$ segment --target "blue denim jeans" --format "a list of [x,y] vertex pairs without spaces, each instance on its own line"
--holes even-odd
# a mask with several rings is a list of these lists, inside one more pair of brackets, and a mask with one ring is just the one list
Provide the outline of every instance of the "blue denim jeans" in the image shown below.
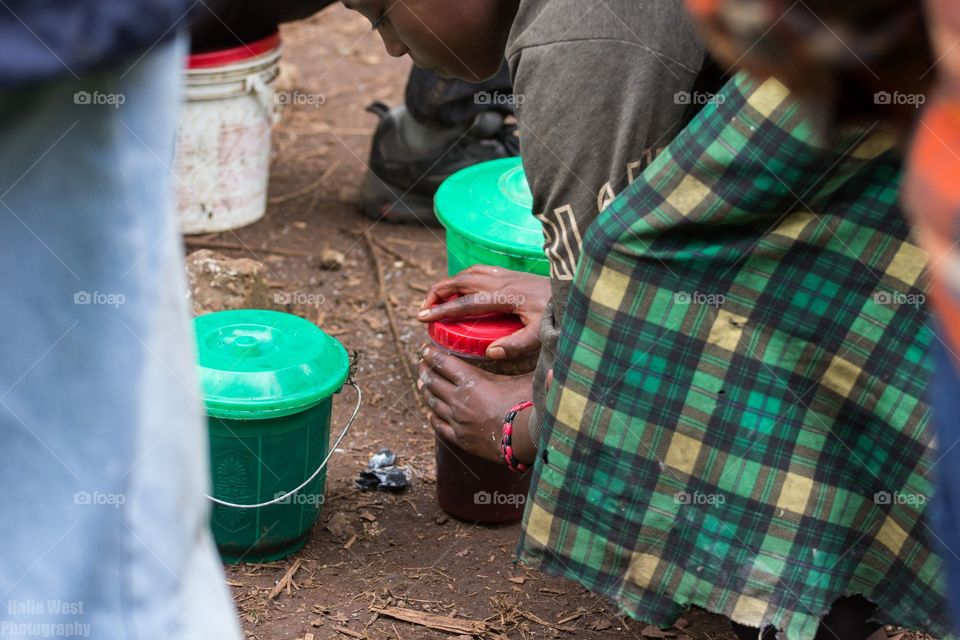
[[166,41],[143,55],[76,78],[65,72],[63,79],[0,95],[0,330],[5,333],[0,363],[0,637],[92,637],[100,639],[239,639],[239,628],[208,528],[209,506],[203,495],[209,484],[206,434],[196,381],[181,248],[170,192],[172,160],[185,41]]
[[933,419],[940,456],[933,470],[937,483],[931,510],[935,533],[940,545],[946,569],[948,584],[948,601],[951,608],[955,628],[960,632],[960,378],[955,357],[946,350],[944,334],[940,332],[940,340],[934,341],[933,348],[937,367],[931,390],[931,400],[933,407]]

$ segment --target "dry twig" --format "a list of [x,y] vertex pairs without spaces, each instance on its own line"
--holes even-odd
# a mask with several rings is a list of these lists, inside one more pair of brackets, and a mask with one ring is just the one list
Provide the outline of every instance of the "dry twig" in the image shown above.
[[271,592],[267,599],[271,600],[275,599],[286,587],[289,596],[290,590],[290,584],[293,577],[299,569],[302,563],[301,559],[297,559],[290,567]]

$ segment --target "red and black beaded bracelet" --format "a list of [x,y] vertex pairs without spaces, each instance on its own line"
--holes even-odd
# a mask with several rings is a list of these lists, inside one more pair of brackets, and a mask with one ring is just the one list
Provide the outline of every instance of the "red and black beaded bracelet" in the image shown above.
[[518,461],[513,454],[512,439],[513,423],[519,413],[523,410],[533,406],[532,401],[525,401],[513,407],[506,415],[504,419],[502,436],[500,448],[503,457],[509,469],[515,473],[523,473],[529,470],[529,466]]

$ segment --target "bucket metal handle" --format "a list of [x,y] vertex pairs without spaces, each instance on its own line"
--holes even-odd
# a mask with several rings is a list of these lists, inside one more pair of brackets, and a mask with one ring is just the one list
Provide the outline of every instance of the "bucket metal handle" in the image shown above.
[[362,391],[352,378],[345,382],[354,388],[357,393],[357,401],[352,414],[341,433],[332,446],[326,457],[316,470],[299,486],[288,492],[269,501],[255,504],[237,504],[221,500],[205,494],[206,498],[219,505],[233,508],[248,509],[260,508],[280,503],[286,500],[304,488],[311,482],[324,470],[332,456],[351,427],[359,413],[362,402]]

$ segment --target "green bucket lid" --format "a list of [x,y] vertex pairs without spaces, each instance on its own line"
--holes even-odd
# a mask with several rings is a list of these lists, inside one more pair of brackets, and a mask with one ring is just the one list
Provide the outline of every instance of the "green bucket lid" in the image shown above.
[[349,375],[349,357],[344,347],[313,324],[294,315],[269,310],[238,310],[217,312],[197,317],[195,323],[201,385],[208,415],[228,419],[259,419],[283,416],[305,410],[339,391]]
[[543,231],[541,223],[533,215],[533,198],[519,157],[512,157],[480,163],[459,171],[448,178],[440,185],[435,197],[435,208],[438,219],[448,231],[457,233],[481,245],[524,257],[543,258]]

